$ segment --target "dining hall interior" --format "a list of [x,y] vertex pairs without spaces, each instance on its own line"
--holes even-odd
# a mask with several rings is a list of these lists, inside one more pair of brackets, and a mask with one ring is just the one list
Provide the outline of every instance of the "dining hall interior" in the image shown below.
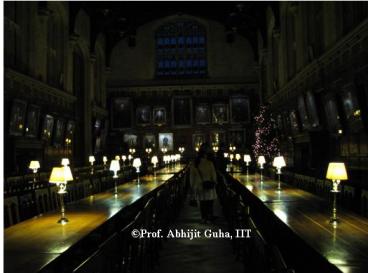
[[3,270],[7,273],[223,273],[368,273],[368,2],[327,2],[175,1],[80,1],[4,1],[3,140]]

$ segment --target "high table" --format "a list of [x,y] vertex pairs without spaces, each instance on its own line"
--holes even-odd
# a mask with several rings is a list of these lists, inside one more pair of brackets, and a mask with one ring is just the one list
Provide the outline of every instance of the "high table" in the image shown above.
[[[232,175],[240,184],[244,188],[255,196],[281,221],[308,245],[320,254],[331,264],[338,268],[337,272],[352,273],[364,273],[368,272],[368,219],[346,210],[342,209],[338,209],[338,216],[341,221],[335,228],[329,221],[331,216],[331,206],[328,201],[310,193],[284,183],[281,184],[281,191],[277,191],[277,182],[266,177],[262,177],[264,182],[260,182],[260,176],[237,173]],[[305,260],[306,265],[311,262],[307,257],[300,257]],[[295,252],[298,253],[298,249],[295,245]],[[281,243],[287,244],[289,242],[286,241]],[[277,237],[276,230],[275,237]]]
[[[157,174],[155,178],[153,175],[147,175],[140,178],[141,185],[136,184],[136,180],[123,184],[118,187],[118,195],[114,197],[114,189],[87,197],[72,203],[67,204],[66,209],[66,215],[69,221],[65,226],[57,223],[60,216],[60,211],[55,211],[46,213],[19,223],[4,230],[4,272],[9,273],[19,273],[23,272],[32,273],[36,273],[59,257],[79,241],[117,214],[117,213],[152,191],[158,188],[168,180],[174,176],[174,174]],[[176,166],[176,172],[182,171],[184,165]],[[168,171],[164,167],[163,172]]]

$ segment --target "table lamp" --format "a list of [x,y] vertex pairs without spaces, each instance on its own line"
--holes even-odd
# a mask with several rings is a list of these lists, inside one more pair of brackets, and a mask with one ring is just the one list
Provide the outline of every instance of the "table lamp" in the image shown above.
[[66,192],[66,186],[68,181],[72,181],[73,179],[72,173],[70,167],[66,166],[62,167],[54,167],[52,170],[49,180],[50,183],[56,184],[56,185],[59,189],[58,193],[60,197],[61,211],[61,217],[58,221],[58,223],[63,224],[63,225],[70,221],[65,217],[65,211],[64,200],[63,196]]
[[94,168],[93,170],[93,165],[95,161],[95,157],[92,155],[93,156],[89,156],[89,161],[91,165],[91,174],[93,174]]
[[137,176],[137,183],[140,184],[139,174],[141,165],[142,165],[141,163],[141,159],[139,158],[135,158],[133,161],[133,167],[136,168]]
[[122,155],[121,158],[123,162],[123,166],[124,165],[127,158],[125,155]]
[[129,154],[128,157],[128,159],[129,165],[130,163],[133,158],[133,156]]
[[258,159],[258,163],[260,167],[261,177],[261,182],[263,182],[263,166],[266,162],[265,157],[263,156],[259,156]]
[[35,160],[34,161],[30,161],[29,168],[30,169],[34,170],[33,171],[34,176],[33,178],[33,182],[35,185],[36,181],[36,176],[37,172],[40,167],[40,165],[39,161]]
[[326,178],[332,180],[332,187],[331,191],[333,194],[333,203],[332,216],[329,223],[333,223],[335,225],[340,221],[337,217],[336,198],[337,193],[339,193],[339,185],[341,180],[346,180],[348,179],[347,172],[345,166],[345,164],[341,162],[330,162],[328,166],[327,175],[326,173]]
[[151,163],[153,164],[154,176],[156,176],[156,171],[155,171],[157,163],[158,163],[158,157],[157,156],[153,156],[151,159]]
[[276,167],[278,176],[278,186],[277,190],[280,191],[281,191],[281,168],[286,166],[286,163],[283,156],[277,156],[276,158],[275,156],[273,163],[273,167]]
[[249,154],[245,154],[243,158],[243,159],[246,164],[247,170],[247,177],[249,174],[249,163],[251,162],[251,158]]
[[71,164],[70,163],[70,162],[68,158],[62,158],[61,165],[65,167]]
[[114,192],[116,196],[118,194],[117,187],[117,177],[118,179],[117,173],[120,169],[120,165],[118,160],[111,160],[110,165],[110,166],[109,170],[114,172],[112,173],[114,173],[113,178],[115,186],[115,192]]
[[106,169],[107,161],[108,161],[107,156],[103,156],[103,161],[104,169]]

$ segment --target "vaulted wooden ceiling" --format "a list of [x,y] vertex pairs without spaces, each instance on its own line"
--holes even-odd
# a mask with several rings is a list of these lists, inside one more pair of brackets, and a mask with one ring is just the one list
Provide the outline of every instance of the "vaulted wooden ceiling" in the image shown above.
[[175,14],[187,14],[217,21],[224,25],[226,31],[229,35],[236,33],[245,37],[249,40],[255,52],[256,56],[258,55],[257,35],[258,29],[265,40],[266,30],[266,20],[265,16],[267,6],[271,7],[276,15],[278,12],[278,2],[245,2],[223,1],[161,1],[157,2],[151,1],[98,1],[94,2],[76,1],[69,1],[71,29],[73,29],[73,23],[76,16],[80,9],[84,9],[88,13],[91,18],[91,38],[93,43],[99,33],[102,32],[106,35],[107,56],[116,43],[122,39],[133,39],[140,26],[156,19]]

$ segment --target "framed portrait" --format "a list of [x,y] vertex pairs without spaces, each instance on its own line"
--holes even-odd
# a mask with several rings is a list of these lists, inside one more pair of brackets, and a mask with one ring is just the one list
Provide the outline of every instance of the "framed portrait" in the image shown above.
[[312,128],[314,128],[318,127],[320,123],[319,120],[316,104],[314,95],[313,93],[309,91],[306,95],[306,106],[309,116],[310,124]]
[[249,98],[244,96],[238,96],[234,97],[230,97],[230,107],[231,123],[246,123],[250,121],[250,109]]
[[308,115],[306,109],[304,98],[303,94],[298,97],[298,110],[301,122],[302,127],[305,131],[306,130],[310,128],[310,124]]
[[342,99],[344,111],[347,123],[350,129],[354,132],[358,132],[363,126],[362,120],[361,117],[361,112],[357,98],[354,92],[350,90],[346,90],[342,95]]
[[226,104],[215,104],[213,105],[212,106],[212,117],[213,123],[217,124],[221,124],[228,123],[228,108]]
[[27,117],[27,125],[25,131],[25,135],[29,137],[37,137],[39,132],[39,121],[40,109],[38,106],[34,105],[30,105],[28,106]]
[[205,103],[201,103],[201,104],[196,105],[195,110],[195,119],[197,124],[207,124],[211,123],[211,114],[210,105]]
[[64,136],[65,125],[65,121],[61,119],[58,119],[56,122],[55,126],[54,143],[55,146],[61,146],[63,142]]
[[283,126],[284,128],[283,124],[283,120],[282,115],[280,112],[277,116],[277,127],[282,133],[283,131]]
[[166,124],[166,108],[162,107],[157,107],[153,108],[153,123],[156,125],[162,125]]
[[338,130],[341,129],[341,125],[340,118],[338,111],[336,102],[335,98],[331,97],[326,97],[325,100],[324,105],[327,121],[329,130],[332,132],[337,133]]
[[191,116],[192,110],[192,102],[190,97],[174,97],[172,101],[173,124],[173,126],[180,127],[187,127],[191,125],[192,121],[192,114]]
[[201,134],[193,134],[192,138],[193,144],[193,148],[194,150],[197,146],[199,148],[202,144],[206,142],[206,137],[205,135],[200,133]]
[[167,152],[175,150],[174,149],[173,137],[173,133],[159,133],[159,150],[161,150],[163,148],[167,148]]
[[66,125],[66,129],[65,138],[71,139],[72,141],[74,133],[75,129],[75,121],[71,120],[69,120]]
[[9,129],[9,134],[15,136],[19,136],[23,135],[24,130],[25,126],[26,103],[26,102],[19,100],[14,100],[12,105],[10,118]]
[[113,98],[112,103],[112,114],[111,118],[112,128],[113,129],[132,128],[132,123],[133,111],[132,102],[130,98]]
[[295,134],[299,133],[299,125],[298,121],[297,114],[296,110],[292,110],[290,113],[290,118],[291,130],[293,134]]
[[141,106],[136,109],[136,119],[137,125],[147,125],[151,124],[151,110],[150,106]]
[[155,135],[151,134],[146,134],[145,136],[144,134],[143,141],[143,147],[146,148],[155,148],[156,146],[156,139]]
[[128,146],[129,147],[136,147],[137,145],[137,139],[138,139],[137,135],[133,134],[124,134],[124,144],[125,142]]
[[230,130],[228,133],[229,145],[234,145],[238,148],[246,147],[245,146],[245,131],[243,130]]
[[214,131],[216,132],[211,132],[210,137],[211,145],[214,146],[214,145],[219,146],[220,144],[224,144],[224,146],[227,142],[226,141],[226,132],[224,131]]
[[42,127],[42,130],[41,137],[43,140],[50,141],[53,133],[54,121],[54,117],[50,115],[46,114],[48,115],[45,115]]

